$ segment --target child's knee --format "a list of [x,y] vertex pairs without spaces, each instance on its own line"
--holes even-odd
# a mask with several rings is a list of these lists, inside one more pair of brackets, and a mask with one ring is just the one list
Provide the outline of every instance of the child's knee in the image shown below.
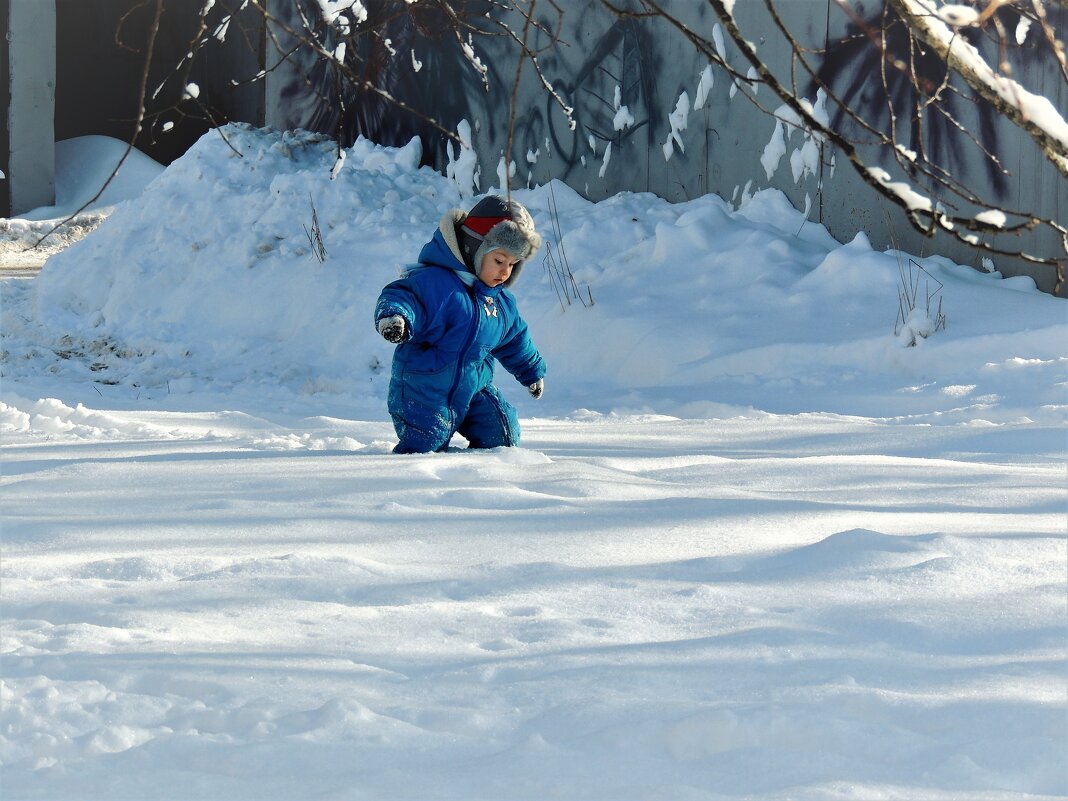
[[472,404],[467,417],[459,430],[473,448],[488,448],[517,446],[520,441],[520,426],[516,409],[501,396],[494,386],[478,394]]
[[514,426],[502,427],[491,430],[482,430],[472,431],[468,437],[470,447],[484,449],[500,447],[513,447],[519,445],[519,426],[516,422]]
[[395,430],[399,440],[393,451],[397,454],[427,453],[445,450],[451,438],[453,431],[435,428],[425,429],[411,424],[400,416],[394,415],[393,420]]

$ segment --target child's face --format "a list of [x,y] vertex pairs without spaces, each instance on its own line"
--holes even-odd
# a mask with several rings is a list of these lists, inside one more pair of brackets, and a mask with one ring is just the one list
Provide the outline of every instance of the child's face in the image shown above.
[[508,280],[515,266],[519,262],[511,254],[502,249],[495,249],[484,256],[478,272],[478,278],[486,285],[492,287],[498,286]]

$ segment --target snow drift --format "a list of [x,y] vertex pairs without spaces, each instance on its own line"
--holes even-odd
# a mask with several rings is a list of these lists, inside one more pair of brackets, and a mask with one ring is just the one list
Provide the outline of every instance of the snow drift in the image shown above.
[[[516,287],[520,305],[549,364],[548,395],[571,407],[643,408],[652,396],[658,411],[702,414],[722,404],[785,412],[826,410],[887,416],[924,411],[909,386],[937,396],[942,386],[973,385],[971,397],[999,398],[979,416],[999,421],[1064,399],[1055,379],[1036,396],[1016,396],[1016,369],[1035,369],[1054,379],[1062,371],[1064,302],[1038,293],[1029,279],[1003,279],[933,257],[914,261],[929,273],[927,292],[940,288],[949,326],[916,348],[903,348],[893,335],[902,270],[910,270],[908,254],[873,252],[862,237],[843,246],[792,208],[778,191],[762,192],[738,210],[713,195],[675,206],[645,194],[623,194],[594,205],[556,181],[548,186],[516,192],[550,242]],[[418,141],[396,150],[357,141],[335,180],[330,180],[337,144],[320,136],[232,127],[207,136],[148,187],[139,202],[124,204],[91,238],[52,258],[36,283],[37,318],[56,338],[69,337],[82,349],[122,353],[124,358],[98,358],[109,379],[172,392],[199,386],[284,385],[298,391],[382,399],[381,369],[391,355],[368,321],[376,294],[430,237],[444,208],[463,205],[455,183],[419,165]],[[566,263],[591,306],[562,302],[549,274]],[[313,212],[327,253],[321,264],[312,253]],[[1027,333],[1015,331],[1017,318],[1028,315]],[[1031,368],[1013,367],[1021,356],[1034,361]]]
[[[1066,306],[1020,279],[1005,280],[939,259],[873,252],[863,237],[842,245],[770,191],[737,208],[712,196],[673,206],[647,194],[623,194],[593,205],[558,183],[521,192],[557,261],[528,265],[515,291],[551,372],[541,401],[501,379],[523,416],[523,448],[396,457],[384,399],[390,347],[375,334],[370,316],[379,288],[413,257],[459,191],[453,182],[418,166],[418,151],[355,143],[334,181],[335,144],[317,137],[232,127],[208,137],[31,280],[3,280],[0,418],[4,452],[0,744],[4,799],[666,799],[1042,801],[1066,797],[1065,430]],[[894,335],[902,270],[938,288],[948,325]],[[564,258],[591,307],[557,293]],[[327,254],[321,263],[312,250],[313,207]]]

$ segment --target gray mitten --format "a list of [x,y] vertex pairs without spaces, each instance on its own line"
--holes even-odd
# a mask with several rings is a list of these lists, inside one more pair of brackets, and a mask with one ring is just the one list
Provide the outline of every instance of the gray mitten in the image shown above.
[[398,315],[388,316],[378,320],[377,329],[384,339],[395,344],[403,342],[407,337],[407,326],[404,318]]
[[531,395],[536,399],[540,398],[543,393],[544,387],[544,379],[538,379],[537,381],[527,387]]

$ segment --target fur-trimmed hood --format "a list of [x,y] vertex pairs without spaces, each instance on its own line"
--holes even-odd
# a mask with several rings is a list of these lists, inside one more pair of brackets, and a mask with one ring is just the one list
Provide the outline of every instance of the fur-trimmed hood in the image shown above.
[[516,200],[488,194],[477,202],[455,225],[456,237],[462,259],[472,272],[476,273],[485,256],[491,252],[500,249],[510,254],[517,262],[505,286],[509,286],[515,282],[525,263],[535,254],[542,244],[542,239],[535,229],[533,220],[527,209]]
[[478,280],[475,267],[487,253],[499,248],[508,251],[517,261],[509,278],[502,286],[511,287],[518,278],[526,261],[534,255],[543,243],[541,237],[534,229],[532,220],[525,208],[513,200],[512,219],[489,219],[489,226],[484,235],[469,227],[474,221],[469,213],[459,209],[451,209],[445,212],[433,237],[420,251],[419,264],[409,266],[405,274],[428,265],[442,266],[453,270],[464,283],[471,287]]

